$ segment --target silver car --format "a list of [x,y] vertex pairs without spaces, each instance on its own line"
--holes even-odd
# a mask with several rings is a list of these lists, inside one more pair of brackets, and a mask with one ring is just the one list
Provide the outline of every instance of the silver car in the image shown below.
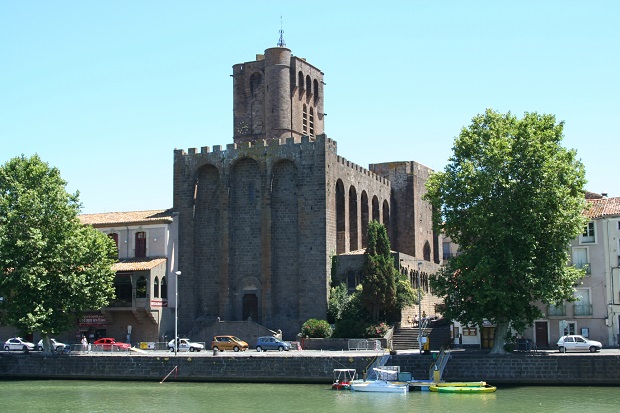
[[[200,343],[192,342],[186,338],[179,338],[178,341],[178,347],[177,351],[186,351],[195,352],[193,351],[199,352],[205,349],[204,345]],[[175,343],[174,339],[168,343],[168,347],[170,351],[174,351]]]
[[568,335],[560,338],[557,343],[559,351],[563,353],[569,351],[585,351],[596,352],[602,349],[602,345],[599,341],[590,340],[580,335]]
[[[53,338],[50,339],[51,343],[51,348],[52,352],[62,353],[68,346],[65,344],[57,341]],[[41,339],[37,344],[37,350],[42,351],[43,351],[43,339]]]

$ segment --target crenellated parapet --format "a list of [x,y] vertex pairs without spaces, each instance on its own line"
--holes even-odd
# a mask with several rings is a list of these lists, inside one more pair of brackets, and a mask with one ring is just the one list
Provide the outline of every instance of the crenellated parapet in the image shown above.
[[377,174],[350,161],[343,157],[338,155],[337,158],[337,162],[343,166],[351,168],[353,171],[358,172],[369,177],[369,178],[373,179],[382,184],[390,186],[390,181],[387,179]]
[[320,135],[315,138],[304,136],[299,139],[292,138],[267,140],[263,139],[254,141],[227,144],[224,149],[222,145],[206,146],[199,148],[178,149],[174,150],[175,163],[179,162],[191,165],[207,163],[220,164],[224,162],[249,157],[260,159],[271,156],[278,158],[292,159],[327,153],[337,154],[337,142],[324,135]]

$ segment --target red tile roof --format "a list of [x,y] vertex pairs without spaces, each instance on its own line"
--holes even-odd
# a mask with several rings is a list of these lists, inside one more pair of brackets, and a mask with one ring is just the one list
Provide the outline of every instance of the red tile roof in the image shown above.
[[612,198],[587,199],[587,203],[589,207],[584,213],[588,218],[593,219],[606,217],[613,216],[620,216],[620,197],[614,197]]
[[171,208],[166,210],[153,210],[141,211],[119,212],[115,212],[91,214],[83,214],[78,216],[82,224],[87,225],[91,225],[94,227],[100,227],[118,225],[140,224],[161,223],[171,223],[173,220],[173,212]]
[[167,261],[167,258],[136,258],[134,259],[130,259],[124,260],[113,265],[113,270],[117,272],[142,271],[146,271],[150,270]]

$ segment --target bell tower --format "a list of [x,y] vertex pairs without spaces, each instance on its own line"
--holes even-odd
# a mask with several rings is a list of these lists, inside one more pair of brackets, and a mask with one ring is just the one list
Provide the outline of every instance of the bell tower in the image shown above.
[[324,127],[323,72],[300,58],[292,55],[291,50],[286,47],[280,30],[280,39],[277,47],[266,49],[264,53],[257,55],[255,61],[233,65],[233,82],[234,142],[239,143],[263,139],[269,140],[273,139],[294,138],[296,142],[300,142],[302,136],[308,136],[312,139],[316,136],[324,133]]

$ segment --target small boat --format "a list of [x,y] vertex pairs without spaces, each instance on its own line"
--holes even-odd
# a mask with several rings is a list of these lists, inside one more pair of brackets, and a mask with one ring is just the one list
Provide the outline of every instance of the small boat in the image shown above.
[[372,380],[353,380],[349,385],[351,390],[361,392],[399,393],[404,394],[408,392],[409,388],[408,382],[396,381],[398,371],[392,370],[385,370],[377,368],[373,368],[374,372],[376,375],[376,379]]
[[332,385],[332,389],[337,390],[350,389],[350,383],[355,379],[356,373],[356,369],[334,369],[333,372],[334,376],[334,380]]
[[446,382],[440,382],[433,385],[429,386],[429,390],[433,392],[448,393],[491,393],[496,391],[496,387],[490,385],[485,382],[456,382],[452,383]]

